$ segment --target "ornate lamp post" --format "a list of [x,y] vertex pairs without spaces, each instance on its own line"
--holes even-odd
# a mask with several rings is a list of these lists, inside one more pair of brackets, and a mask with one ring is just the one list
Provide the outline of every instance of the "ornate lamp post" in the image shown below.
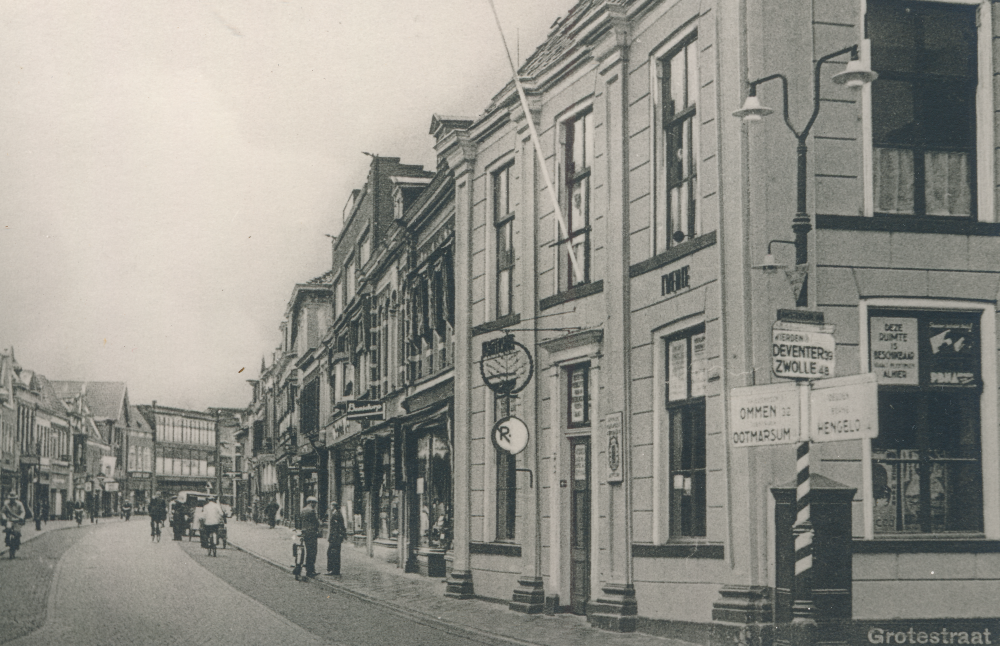
[[[808,247],[807,236],[812,227],[810,215],[806,211],[807,167],[807,138],[820,110],[820,72],[823,64],[842,55],[851,54],[846,70],[833,76],[833,82],[855,89],[859,89],[877,78],[877,74],[864,66],[859,59],[858,46],[854,45],[823,56],[815,64],[813,80],[814,89],[812,114],[801,131],[796,129],[790,119],[788,105],[788,80],[783,74],[773,74],[750,82],[748,95],[742,108],[732,114],[748,122],[756,122],[774,111],[761,105],[755,92],[760,84],[776,79],[782,81],[783,115],[785,123],[798,140],[797,155],[797,208],[792,223],[793,241],[774,240],[769,243],[764,263],[760,268],[769,271],[778,268],[770,249],[773,243],[791,243],[795,246],[796,266],[788,275],[793,287],[797,308],[808,307]],[[810,517],[810,499],[809,442],[807,438],[797,446],[797,472],[796,520],[793,529],[794,536],[795,586],[791,639],[794,646],[805,646],[815,643],[816,633],[815,608],[813,599],[812,558],[813,528]]]
[[746,122],[755,122],[772,113],[772,109],[762,106],[756,94],[758,85],[779,78],[782,83],[784,121],[798,141],[797,156],[797,210],[792,222],[792,230],[795,236],[796,268],[792,286],[799,286],[796,291],[796,307],[806,307],[808,303],[808,292],[807,277],[808,257],[807,234],[812,228],[810,216],[806,211],[807,146],[806,141],[820,111],[820,74],[822,65],[830,60],[849,53],[852,57],[845,71],[833,76],[834,83],[858,89],[878,78],[876,73],[864,67],[858,56],[858,46],[854,45],[821,57],[815,64],[814,79],[813,111],[804,128],[799,132],[790,121],[788,105],[788,80],[783,74],[773,74],[750,82],[748,95],[742,108],[732,113]]

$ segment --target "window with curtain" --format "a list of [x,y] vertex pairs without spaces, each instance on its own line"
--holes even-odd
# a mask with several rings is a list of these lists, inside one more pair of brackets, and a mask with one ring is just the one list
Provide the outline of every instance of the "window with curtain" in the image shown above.
[[561,133],[563,141],[562,159],[563,211],[567,231],[559,230],[558,250],[560,279],[559,290],[566,290],[590,281],[590,259],[591,177],[594,159],[593,111],[587,111],[563,123]]
[[871,66],[880,75],[871,88],[874,191],[875,213],[970,217],[975,214],[975,197],[977,46],[976,7],[968,5],[892,0],[868,0],[867,27],[871,43]]
[[699,85],[696,36],[692,34],[660,61],[662,108],[661,120],[662,130],[659,145],[660,182],[658,201],[654,219],[654,253],[660,253],[700,233],[697,193],[697,152],[698,148],[697,103]]
[[666,363],[665,404],[667,421],[669,426],[670,532],[671,537],[702,537],[706,535],[706,456],[705,377],[706,344],[704,326],[697,327],[667,338],[665,344]]

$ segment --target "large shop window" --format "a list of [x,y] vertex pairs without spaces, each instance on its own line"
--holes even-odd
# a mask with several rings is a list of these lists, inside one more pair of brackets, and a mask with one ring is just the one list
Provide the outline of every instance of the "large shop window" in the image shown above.
[[417,440],[417,470],[416,491],[420,513],[420,533],[419,542],[421,546],[448,550],[451,546],[452,530],[450,451],[445,428],[420,435]]
[[704,327],[700,326],[666,339],[665,404],[669,427],[670,481],[670,533],[672,537],[706,537],[706,449],[705,384],[706,340]]
[[982,387],[980,367],[981,351],[978,313],[885,310],[869,312],[871,365],[879,383],[879,436],[872,441],[872,493],[875,533],[908,533],[983,532],[980,402]]
[[[495,449],[496,457],[496,541],[514,541],[516,537],[516,507],[517,495],[516,472],[516,456],[512,455],[506,451]],[[494,394],[494,401],[495,419],[500,420],[515,414],[514,405],[515,399]]]
[[[563,152],[563,212],[568,232],[560,230],[558,245],[558,264],[560,275],[559,290],[564,291],[590,281],[591,179],[594,157],[593,112],[587,111],[562,124]],[[574,257],[580,272],[577,276],[570,254]]]
[[696,38],[693,34],[660,61],[662,104],[661,122],[663,131],[660,145],[659,164],[663,170],[660,177],[659,198],[654,221],[654,253],[661,253],[670,247],[684,242],[699,233],[697,189],[697,157],[698,143],[697,100],[699,87]]
[[872,67],[880,75],[872,86],[872,127],[875,212],[880,213],[970,217],[975,213],[975,158],[977,59],[976,7],[968,5],[892,0],[868,0],[867,29],[871,39]]
[[493,215],[496,243],[496,314],[495,318],[500,319],[513,313],[513,275],[515,256],[513,244],[513,235],[514,215],[511,202],[510,185],[513,164],[508,164],[493,174]]

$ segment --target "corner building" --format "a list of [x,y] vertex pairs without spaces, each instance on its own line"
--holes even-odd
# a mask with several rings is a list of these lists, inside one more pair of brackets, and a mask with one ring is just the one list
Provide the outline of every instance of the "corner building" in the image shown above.
[[[998,290],[993,62],[996,25],[991,2],[774,2],[607,2],[583,0],[553,26],[547,40],[519,70],[529,105],[526,113],[512,84],[499,93],[480,117],[437,137],[436,151],[453,175],[455,191],[454,542],[447,594],[500,600],[523,612],[574,612],[607,629],[650,631],[705,643],[772,639],[783,540],[771,487],[795,486],[795,446],[739,448],[729,443],[731,389],[786,381],[772,375],[772,329],[779,310],[796,310],[796,285],[758,268],[766,253],[794,268],[791,228],[797,193],[796,139],[782,118],[782,82],[761,83],[758,98],[777,113],[749,126],[731,115],[746,98],[749,82],[779,73],[787,78],[788,122],[801,129],[818,107],[807,143],[804,208],[810,219],[803,305],[834,327],[836,376],[874,372],[878,381],[879,437],[813,445],[811,461],[817,487],[849,492],[850,524],[840,545],[849,545],[854,571],[846,589],[851,639],[864,644],[868,634],[942,629],[1000,634],[995,606],[1000,580],[1000,449],[997,439],[996,307]],[[534,357],[534,378],[512,402],[496,398],[478,374],[483,344],[511,333]],[[830,81],[849,62],[846,54],[817,66],[820,57],[854,45],[880,78],[857,93]],[[530,435],[526,450],[512,457],[496,449],[489,435],[494,422],[510,413],[526,422]],[[528,122],[540,135],[544,170],[536,157]],[[564,221],[559,223],[544,176],[550,176]]]

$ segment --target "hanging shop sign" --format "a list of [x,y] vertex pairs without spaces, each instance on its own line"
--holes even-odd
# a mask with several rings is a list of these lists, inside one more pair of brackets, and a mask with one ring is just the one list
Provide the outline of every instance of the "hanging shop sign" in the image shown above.
[[604,429],[607,436],[607,483],[618,483],[623,481],[622,455],[622,446],[623,412],[614,412],[604,418]]
[[383,402],[379,401],[356,400],[347,402],[345,407],[348,419],[384,419],[385,408]]
[[510,396],[519,392],[527,386],[533,376],[533,362],[531,354],[525,346],[514,340],[512,333],[505,336],[483,342],[480,369],[482,380],[491,390],[499,395]]
[[842,441],[866,438],[873,439],[878,436],[878,404],[876,375],[872,373],[862,374],[817,381],[811,384],[810,401],[810,440],[814,442]]
[[515,456],[526,448],[529,437],[529,432],[525,423],[516,417],[510,416],[497,421],[494,425],[491,434],[493,443],[496,448]]
[[795,379],[818,379],[834,377],[835,372],[835,341],[833,333],[833,326],[779,321],[775,322],[772,331],[772,372],[776,377]]
[[978,313],[929,311],[931,312],[907,312],[908,316],[888,315],[871,316],[869,322],[870,365],[879,385],[913,386],[943,388],[978,388],[981,383],[980,357],[981,353]]
[[730,442],[732,447],[748,447],[798,443],[801,435],[799,394],[796,384],[787,382],[766,385],[732,388],[730,396]]

